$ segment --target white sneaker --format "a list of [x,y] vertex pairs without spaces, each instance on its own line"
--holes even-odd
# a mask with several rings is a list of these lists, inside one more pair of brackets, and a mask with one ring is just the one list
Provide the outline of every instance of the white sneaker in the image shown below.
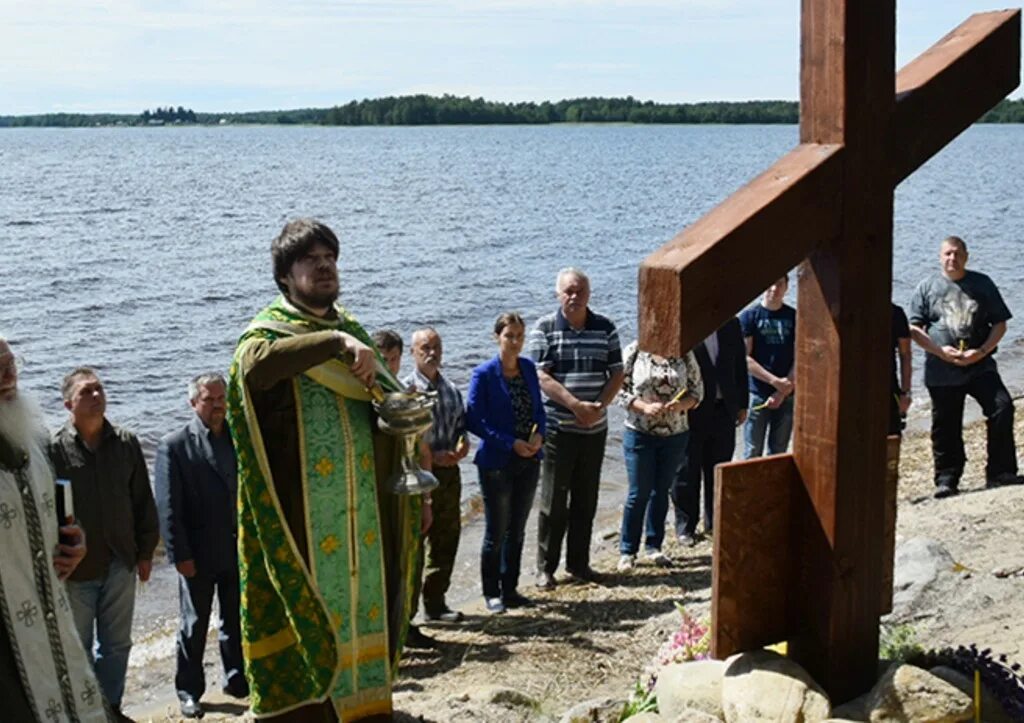
[[671,567],[673,563],[670,558],[665,555],[662,551],[658,550],[647,552],[646,557],[648,561],[659,567]]
[[634,568],[635,560],[635,555],[622,554],[617,564],[617,571],[622,572],[626,572],[631,570]]

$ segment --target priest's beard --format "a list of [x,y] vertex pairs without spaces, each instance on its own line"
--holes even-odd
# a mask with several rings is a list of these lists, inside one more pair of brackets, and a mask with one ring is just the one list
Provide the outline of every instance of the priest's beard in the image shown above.
[[46,438],[46,428],[41,410],[34,398],[19,390],[11,400],[0,400],[0,436],[13,446],[32,455],[43,451]]
[[314,309],[320,309],[332,307],[339,297],[340,289],[336,288],[334,290],[322,293],[311,293],[307,294],[294,288],[289,299],[293,304],[308,312]]

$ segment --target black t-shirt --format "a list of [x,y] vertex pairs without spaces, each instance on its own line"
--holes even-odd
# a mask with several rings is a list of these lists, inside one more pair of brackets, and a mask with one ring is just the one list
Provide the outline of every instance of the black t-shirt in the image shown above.
[[[996,286],[987,275],[968,270],[962,279],[954,282],[941,273],[920,282],[915,291],[910,304],[909,322],[924,329],[936,344],[966,349],[979,348],[988,337],[993,326],[1013,317]],[[961,367],[944,361],[932,354],[926,354],[925,371],[925,385],[930,386],[959,386],[967,383],[976,376],[996,369],[994,350],[983,360],[967,367]]]
[[893,393],[898,394],[901,390],[897,364],[898,356],[898,344],[900,339],[906,339],[910,338],[910,332],[907,317],[903,309],[899,306],[893,303],[892,308],[891,334],[892,336],[892,389]]

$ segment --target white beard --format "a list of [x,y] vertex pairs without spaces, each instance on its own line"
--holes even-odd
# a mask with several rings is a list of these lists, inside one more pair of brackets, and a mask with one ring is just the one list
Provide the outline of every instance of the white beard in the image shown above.
[[44,453],[47,440],[47,433],[41,409],[33,397],[19,390],[13,399],[0,402],[0,436],[16,448],[30,453],[31,458],[35,458],[38,453]]

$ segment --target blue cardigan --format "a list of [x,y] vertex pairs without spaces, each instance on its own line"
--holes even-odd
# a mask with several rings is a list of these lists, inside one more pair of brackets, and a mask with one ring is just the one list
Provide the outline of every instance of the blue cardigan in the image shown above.
[[[499,355],[473,369],[466,407],[466,427],[482,441],[473,461],[481,468],[498,469],[507,466],[512,459],[515,439],[515,418],[508,386],[503,374]],[[533,419],[537,426],[537,431],[543,436],[546,432],[546,415],[543,405],[535,364],[531,359],[519,357],[520,373],[529,391],[532,401]],[[543,454],[538,452],[538,459]]]

